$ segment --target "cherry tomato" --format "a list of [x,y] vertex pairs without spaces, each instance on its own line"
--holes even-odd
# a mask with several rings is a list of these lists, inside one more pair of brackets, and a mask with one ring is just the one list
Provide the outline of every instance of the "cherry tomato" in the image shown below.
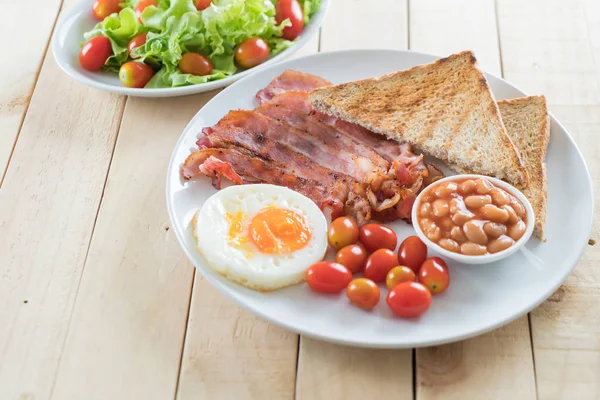
[[445,262],[440,257],[433,257],[425,260],[418,272],[419,282],[426,286],[433,295],[440,294],[447,290],[450,283],[450,278],[448,268]]
[[386,286],[391,289],[400,283],[408,281],[416,282],[416,276],[413,270],[406,266],[398,266],[391,269],[388,273],[386,277]]
[[132,88],[143,88],[148,82],[154,74],[154,70],[149,66],[143,63],[135,62],[127,62],[120,67],[119,74],[119,78],[122,84],[127,87]]
[[79,55],[80,64],[85,69],[91,71],[98,71],[106,62],[112,53],[112,49],[110,41],[106,36],[98,36],[89,40],[82,48]]
[[201,11],[209,7],[212,2],[212,0],[194,0],[194,3],[198,11]]
[[408,236],[401,244],[398,251],[398,263],[401,265],[405,265],[411,268],[416,274],[425,260],[427,256],[427,247],[419,237],[415,236]]
[[243,42],[236,48],[234,57],[237,64],[244,69],[252,68],[264,62],[268,59],[270,52],[268,45],[263,39],[254,37],[256,38],[250,38]]
[[282,36],[284,39],[293,40],[302,32],[304,24],[302,8],[297,0],[279,0],[276,5],[276,15],[275,17],[278,24],[281,24],[284,20],[289,19],[292,25],[283,29]]
[[353,273],[357,273],[362,271],[368,256],[368,254],[362,245],[358,244],[353,244],[346,246],[339,250],[336,255],[336,262],[343,265],[349,269]]
[[307,269],[306,276],[306,280],[310,288],[318,292],[327,293],[337,293],[346,288],[352,279],[352,273],[344,266],[334,262],[325,262],[327,261],[314,264]]
[[338,217],[330,225],[328,232],[328,241],[331,246],[338,250],[348,245],[356,243],[359,236],[359,232],[357,223],[352,217]]
[[188,74],[200,76],[208,75],[212,74],[213,66],[210,60],[206,57],[198,53],[189,52],[184,54],[181,59],[179,63],[179,68],[183,73]]
[[379,302],[380,296],[380,291],[378,286],[371,280],[364,278],[357,278],[350,282],[346,289],[346,294],[351,303],[360,308],[366,310],[371,310]]
[[390,290],[387,297],[387,303],[391,310],[397,315],[401,317],[416,317],[422,314],[430,307],[432,299],[432,295],[426,287],[419,283],[415,282],[404,282],[397,285]]
[[372,223],[361,226],[359,234],[359,240],[369,252],[373,252],[376,250],[384,248],[394,250],[397,243],[397,237],[394,231],[384,225],[373,223]]
[[145,44],[147,40],[147,33],[142,33],[132,38],[128,45],[128,51],[130,56],[132,52],[134,48],[136,48],[141,46]]
[[121,11],[120,3],[124,2],[121,0],[95,0],[92,7],[93,13],[95,17],[99,20],[104,20],[108,16],[114,13],[117,13]]
[[149,6],[157,6],[158,4],[156,0],[141,0],[137,5],[135,9],[135,14],[141,24],[143,22],[141,18],[141,15],[145,9]]
[[376,282],[381,282],[385,281],[387,275],[391,269],[398,265],[394,252],[388,249],[379,249],[370,255],[367,259],[364,270],[364,276]]

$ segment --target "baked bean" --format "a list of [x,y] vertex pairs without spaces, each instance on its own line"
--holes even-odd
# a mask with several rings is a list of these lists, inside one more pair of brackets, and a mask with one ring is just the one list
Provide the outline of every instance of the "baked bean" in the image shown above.
[[434,242],[438,242],[441,238],[442,236],[440,228],[434,223],[432,223],[424,232],[427,237]]
[[465,208],[463,200],[460,198],[452,198],[450,201],[450,213],[453,214]]
[[459,252],[460,248],[459,244],[455,241],[451,239],[448,239],[444,238],[446,239],[441,239],[438,244],[443,248],[449,251],[455,252]]
[[447,197],[456,192],[458,188],[457,184],[453,182],[448,182],[446,183],[438,184],[434,191],[434,192],[437,197]]
[[476,187],[475,181],[473,180],[466,180],[460,184],[458,191],[460,194],[464,196],[473,193]]
[[452,221],[457,225],[461,226],[465,223],[470,220],[474,217],[473,213],[467,210],[463,210],[456,213],[452,215]]
[[467,207],[471,209],[476,209],[481,207],[485,205],[486,204],[491,204],[492,200],[490,195],[472,195],[465,198],[464,202]]
[[475,243],[483,245],[487,244],[488,238],[484,231],[481,223],[476,221],[467,221],[463,226],[463,230],[467,239]]
[[462,243],[467,240],[461,228],[457,226],[455,226],[451,229],[450,236],[455,242]]
[[519,221],[519,218],[516,213],[512,206],[508,205],[503,205],[505,206],[500,207],[504,209],[509,213],[509,217],[507,221],[510,224],[514,224]]
[[439,227],[447,231],[449,231],[455,226],[451,218],[449,217],[443,217],[438,223]]
[[524,218],[526,215],[526,210],[519,200],[514,197],[511,196],[510,204],[516,213],[519,217]]
[[423,217],[428,217],[430,216],[431,208],[431,204],[428,202],[424,202],[420,204],[419,215]]
[[476,192],[481,195],[486,194],[488,194],[494,187],[488,180],[484,179],[478,179],[475,181],[476,187]]
[[482,255],[486,254],[487,250],[487,248],[486,247],[475,243],[469,242],[465,243],[463,243],[460,248],[462,254],[467,255]]
[[494,222],[500,223],[504,223],[508,220],[509,216],[508,211],[500,208],[495,205],[491,204],[486,204],[481,208],[481,212],[482,216]]
[[433,223],[433,221],[427,218],[424,218],[420,220],[420,224],[421,228],[423,231],[424,233]]
[[498,206],[501,206],[506,205],[510,203],[510,196],[503,189],[497,188],[493,188],[489,193],[492,198],[493,203]]
[[447,201],[443,199],[437,199],[433,202],[432,207],[432,215],[439,218],[444,217],[449,214],[449,205]]
[[483,227],[484,230],[488,237],[493,238],[497,238],[506,233],[507,229],[505,225],[493,222],[486,222]]
[[487,248],[490,253],[496,253],[504,250],[512,246],[514,243],[513,239],[507,236],[503,235],[498,238],[493,240],[488,244]]
[[526,224],[521,220],[520,219],[517,223],[510,226],[508,228],[507,235],[515,241],[518,241],[523,235],[526,229]]

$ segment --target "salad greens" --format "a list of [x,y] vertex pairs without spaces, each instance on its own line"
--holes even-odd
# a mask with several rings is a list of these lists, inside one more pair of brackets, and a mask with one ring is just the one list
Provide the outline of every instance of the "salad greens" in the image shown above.
[[[140,14],[141,24],[136,16],[134,9],[139,0],[128,0],[123,3],[123,9],[117,14],[110,15],[83,36],[86,41],[93,37],[102,35],[108,37],[111,43],[113,53],[105,64],[105,70],[118,71],[121,65],[130,60],[127,47],[130,40],[139,34],[147,33],[146,43],[132,50],[132,57],[153,67],[158,71],[145,87],[150,88],[159,88],[198,84],[225,78],[235,73],[237,68],[234,62],[234,51],[238,44],[252,37],[259,37],[265,40],[269,46],[271,55],[276,55],[291,46],[293,42],[281,38],[282,30],[291,23],[287,19],[278,26],[275,17],[275,5],[278,0],[213,0],[211,6],[203,11],[197,11],[193,0],[158,0],[158,6],[149,6]],[[177,66],[185,52],[197,52],[209,57],[214,67],[211,75],[197,76],[182,73]],[[321,0],[300,0],[305,24],[319,10]]]

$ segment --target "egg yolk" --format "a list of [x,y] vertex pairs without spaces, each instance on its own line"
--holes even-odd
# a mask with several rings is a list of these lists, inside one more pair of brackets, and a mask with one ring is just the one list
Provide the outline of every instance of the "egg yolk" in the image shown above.
[[301,249],[307,245],[311,238],[311,233],[308,224],[303,216],[291,210],[279,208],[265,208],[253,217],[250,223],[248,232],[251,239],[261,253],[272,254],[290,253],[297,250]]

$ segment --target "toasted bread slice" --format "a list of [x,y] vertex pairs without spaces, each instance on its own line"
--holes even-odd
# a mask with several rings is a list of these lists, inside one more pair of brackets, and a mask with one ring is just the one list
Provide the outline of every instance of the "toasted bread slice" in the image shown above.
[[508,134],[519,151],[528,174],[529,180],[529,185],[523,192],[532,205],[535,215],[534,235],[544,241],[544,228],[546,220],[547,196],[547,178],[545,160],[550,137],[550,123],[544,96],[532,96],[498,102],[499,109]]
[[519,154],[505,130],[498,108],[484,76],[476,65],[476,60],[472,52],[466,51],[431,63],[379,77],[314,89],[310,93],[310,100],[313,107],[322,112],[359,125],[398,141],[407,141],[422,151],[458,167],[505,180],[521,188],[527,187],[527,175],[522,164]]

